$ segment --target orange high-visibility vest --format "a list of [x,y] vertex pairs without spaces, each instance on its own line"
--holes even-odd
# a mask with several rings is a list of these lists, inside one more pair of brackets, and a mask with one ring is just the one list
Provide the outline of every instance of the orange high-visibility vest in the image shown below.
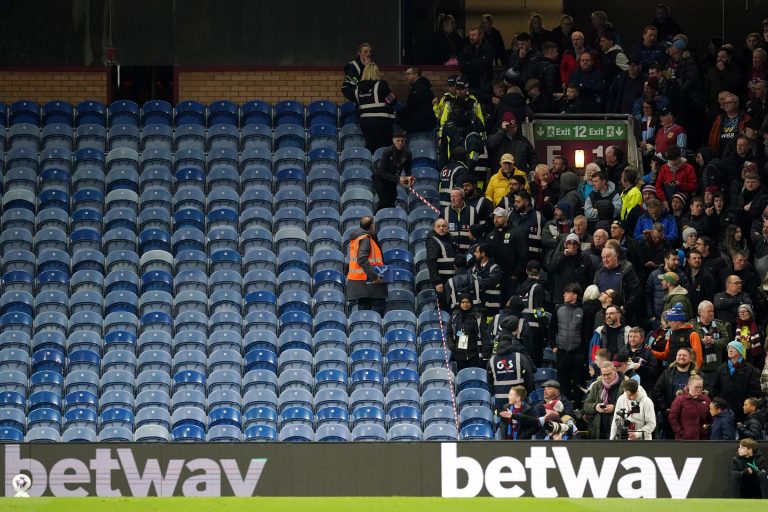
[[383,266],[383,258],[381,250],[375,240],[367,234],[363,234],[350,242],[350,257],[349,270],[347,276],[347,280],[359,280],[364,281],[368,280],[366,273],[358,263],[358,255],[359,245],[362,239],[366,237],[370,238],[370,246],[369,263],[373,266]]

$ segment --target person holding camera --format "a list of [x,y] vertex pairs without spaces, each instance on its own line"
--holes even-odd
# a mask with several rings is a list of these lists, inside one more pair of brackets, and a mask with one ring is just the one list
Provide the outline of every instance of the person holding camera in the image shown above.
[[692,375],[689,379],[688,384],[673,401],[670,408],[668,419],[676,440],[704,440],[709,438],[706,426],[711,423],[710,406],[711,400],[708,395],[704,393],[704,379],[698,375]]
[[629,379],[624,382],[624,393],[617,399],[611,427],[610,439],[646,440],[650,440],[656,427],[656,416],[653,402],[642,387],[634,379]]
[[600,364],[601,377],[589,388],[587,397],[584,403],[584,413],[590,416],[589,425],[590,439],[610,439],[614,413],[616,409],[615,405],[619,396],[624,392],[625,381],[620,373],[616,371],[613,362],[607,361]]

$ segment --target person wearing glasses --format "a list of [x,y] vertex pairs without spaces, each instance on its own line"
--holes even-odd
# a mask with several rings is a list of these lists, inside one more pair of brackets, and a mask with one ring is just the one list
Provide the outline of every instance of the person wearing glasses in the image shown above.
[[709,407],[711,400],[704,390],[704,382],[702,376],[694,375],[689,378],[688,384],[672,403],[669,414],[669,421],[675,436],[675,440],[701,440],[710,439],[705,426],[712,422]]
[[725,282],[725,290],[715,295],[714,303],[715,309],[715,317],[720,320],[728,323],[734,326],[738,315],[738,309],[740,305],[745,304],[752,306],[752,301],[748,294],[743,291],[743,280],[737,275],[733,274],[728,276]]

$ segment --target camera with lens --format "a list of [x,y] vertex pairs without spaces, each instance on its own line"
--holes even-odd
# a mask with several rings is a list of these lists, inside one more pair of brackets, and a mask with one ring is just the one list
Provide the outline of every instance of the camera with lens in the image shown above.
[[545,421],[543,426],[545,433],[549,436],[560,434],[563,439],[567,439],[577,433],[578,429],[572,418],[565,416],[559,421]]
[[625,440],[629,438],[629,433],[633,431],[630,429],[630,422],[628,418],[631,414],[635,414],[640,412],[640,404],[636,401],[631,401],[629,410],[622,408],[616,412],[617,417],[616,420],[617,425],[616,438]]

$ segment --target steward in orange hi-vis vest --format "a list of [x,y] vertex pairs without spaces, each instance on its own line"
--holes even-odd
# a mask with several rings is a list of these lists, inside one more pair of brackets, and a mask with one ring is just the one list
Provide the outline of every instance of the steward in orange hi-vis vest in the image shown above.
[[346,287],[346,297],[348,302],[357,304],[358,309],[373,309],[382,314],[385,308],[385,300],[387,296],[387,287],[381,274],[384,267],[383,255],[375,235],[375,227],[372,217],[362,217],[359,228],[351,232],[349,250],[349,263]]

